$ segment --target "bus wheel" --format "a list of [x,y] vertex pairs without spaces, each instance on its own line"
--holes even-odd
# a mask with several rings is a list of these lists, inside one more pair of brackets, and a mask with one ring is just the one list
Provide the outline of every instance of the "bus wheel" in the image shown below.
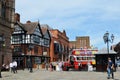
[[81,67],[79,66],[78,70],[81,71]]
[[69,67],[66,67],[66,71],[69,71]]
[[63,71],[67,71],[66,66],[63,66]]
[[68,71],[70,69],[66,66],[64,66],[63,69],[63,71]]

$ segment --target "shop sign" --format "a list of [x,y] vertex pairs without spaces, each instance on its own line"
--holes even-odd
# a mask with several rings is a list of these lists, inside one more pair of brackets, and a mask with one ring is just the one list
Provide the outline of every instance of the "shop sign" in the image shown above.
[[43,55],[46,56],[47,54],[47,52],[43,52]]

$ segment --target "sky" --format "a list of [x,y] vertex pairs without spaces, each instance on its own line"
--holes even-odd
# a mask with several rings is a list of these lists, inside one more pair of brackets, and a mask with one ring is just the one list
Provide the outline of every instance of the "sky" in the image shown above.
[[29,21],[34,22],[39,21],[41,25],[42,24],[47,24],[54,29],[57,29],[61,31],[65,30],[67,35],[69,39],[69,41],[75,41],[77,36],[89,36],[90,38],[90,45],[91,45],[100,49],[107,47],[103,40],[103,36],[108,30],[110,37],[112,33],[116,37],[114,38],[114,42],[109,44],[112,45],[117,44],[120,40],[120,0],[16,0],[15,3],[15,12],[20,14],[20,20],[22,23],[26,23],[26,21],[31,20]]

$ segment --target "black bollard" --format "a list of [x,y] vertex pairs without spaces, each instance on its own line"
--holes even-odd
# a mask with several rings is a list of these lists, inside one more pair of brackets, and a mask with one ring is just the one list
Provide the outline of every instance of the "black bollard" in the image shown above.
[[2,78],[1,73],[1,67],[0,70],[0,78]]
[[32,58],[30,56],[30,72],[33,72],[32,65]]

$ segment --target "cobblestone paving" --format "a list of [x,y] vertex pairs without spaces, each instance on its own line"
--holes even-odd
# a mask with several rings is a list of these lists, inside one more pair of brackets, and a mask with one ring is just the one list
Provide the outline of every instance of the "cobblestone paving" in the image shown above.
[[[27,70],[18,70],[18,73],[14,74],[10,72],[2,72],[2,78],[0,78],[0,80],[109,80],[107,79],[107,73],[105,72],[95,72],[79,71],[51,71],[53,72],[39,69],[34,69],[32,73],[31,73]],[[120,69],[118,69],[117,72],[114,73],[115,77],[115,78],[114,80],[119,80],[120,80]],[[112,80],[114,79],[108,79],[111,80]]]

